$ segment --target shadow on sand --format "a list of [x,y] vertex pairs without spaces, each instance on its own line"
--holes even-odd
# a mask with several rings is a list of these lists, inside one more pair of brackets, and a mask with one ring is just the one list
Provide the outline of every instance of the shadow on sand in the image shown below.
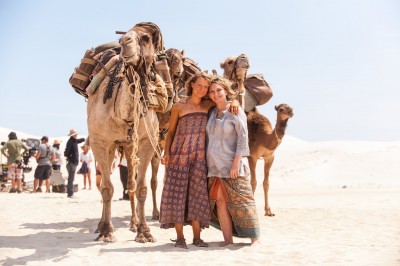
[[[29,262],[38,261],[45,261],[50,260],[54,262],[61,261],[65,258],[70,256],[68,253],[73,250],[99,245],[106,245],[108,244],[94,239],[99,235],[94,233],[97,227],[99,219],[86,219],[80,222],[42,223],[25,223],[21,225],[21,230],[26,229],[31,229],[41,231],[37,233],[18,236],[1,236],[0,241],[0,248],[4,248],[28,250],[35,250],[32,254],[15,258],[8,257],[0,261],[0,265],[8,266],[15,265],[25,265]],[[130,216],[113,217],[112,222],[116,231],[119,229],[129,227]],[[157,222],[152,221],[150,216],[145,219],[149,222],[148,227],[154,227],[159,226]],[[57,230],[57,232],[46,232],[46,230]],[[129,249],[130,253],[135,250]]]

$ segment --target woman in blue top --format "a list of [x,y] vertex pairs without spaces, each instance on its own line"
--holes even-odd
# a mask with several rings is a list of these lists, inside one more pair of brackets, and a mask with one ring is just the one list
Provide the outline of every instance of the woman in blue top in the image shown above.
[[217,107],[212,110],[208,120],[206,129],[208,141],[207,146],[207,161],[209,182],[208,183],[211,211],[211,220],[210,224],[222,230],[224,238],[224,245],[228,245],[233,243],[233,236],[251,238],[252,245],[258,243],[260,231],[255,203],[249,177],[249,169],[246,157],[249,155],[247,120],[244,112],[240,107],[238,115],[234,115],[228,111],[230,104],[228,100],[228,95],[233,94],[229,80],[221,77],[215,77],[211,82],[208,95],[215,103]]

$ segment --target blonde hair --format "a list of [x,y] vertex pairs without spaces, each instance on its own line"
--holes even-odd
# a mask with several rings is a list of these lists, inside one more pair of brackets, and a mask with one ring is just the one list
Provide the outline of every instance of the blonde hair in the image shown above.
[[223,77],[217,76],[215,76],[211,79],[210,86],[213,84],[217,84],[223,87],[227,94],[227,99],[229,100],[234,98],[238,95],[237,94],[232,88],[232,82],[229,80]]
[[204,72],[197,72],[197,73],[190,77],[186,83],[185,84],[185,88],[186,94],[187,96],[191,96],[193,91],[191,84],[196,82],[198,78],[203,78],[209,82],[210,84],[211,78],[211,77],[208,73]]

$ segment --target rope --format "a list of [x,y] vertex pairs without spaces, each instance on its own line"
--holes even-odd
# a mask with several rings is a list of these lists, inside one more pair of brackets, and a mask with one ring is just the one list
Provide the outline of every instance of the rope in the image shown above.
[[[128,140],[132,140],[133,144],[132,151],[133,158],[132,159],[133,163],[133,167],[132,172],[133,170],[134,176],[137,172],[137,168],[140,162],[139,163],[139,158],[137,158],[137,154],[139,143],[138,130],[140,115],[140,90],[136,89],[132,90],[131,88],[134,86],[134,88],[138,88],[138,84],[139,82],[137,73],[132,71],[132,68],[128,68],[131,72],[133,78],[132,83],[129,84],[129,88],[130,88],[133,95],[133,107],[132,105],[133,111],[133,122],[128,130],[127,134],[127,138]],[[126,192],[130,192],[134,194],[135,190],[126,190]]]
[[[138,112],[139,115],[136,117],[142,117],[148,137],[153,148],[157,155],[161,158],[161,151],[158,145],[158,139],[152,137],[152,134],[150,134],[150,130],[157,131],[159,131],[159,129],[154,129],[154,127],[148,125],[145,115],[146,114],[148,109],[149,109],[148,104],[146,101],[141,102],[144,106],[144,108],[137,108]],[[145,100],[144,96],[142,88],[139,83],[138,79],[136,79],[136,81],[135,88],[141,88],[139,89],[135,89],[135,96],[135,98],[137,94],[139,98],[139,100],[141,96],[143,100],[144,98]],[[133,77],[138,77],[138,75],[137,75],[135,71],[134,73],[131,67],[129,67],[130,72]],[[134,121],[134,123],[139,123],[139,119],[136,120],[138,121]],[[130,86],[133,84],[131,82]]]

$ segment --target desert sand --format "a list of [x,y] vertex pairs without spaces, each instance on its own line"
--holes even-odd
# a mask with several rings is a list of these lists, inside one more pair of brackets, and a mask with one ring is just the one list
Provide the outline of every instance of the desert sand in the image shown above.
[[[76,198],[70,199],[59,193],[32,193],[29,189],[20,194],[0,193],[1,210],[0,215],[0,265],[8,265],[123,265],[314,265],[400,265],[400,142],[356,142],[352,141],[306,142],[291,136],[286,136],[276,153],[276,159],[271,171],[270,202],[274,217],[264,217],[264,200],[262,186],[263,164],[260,160],[257,167],[258,183],[255,195],[261,227],[261,244],[257,247],[250,247],[248,239],[234,238],[235,244],[225,247],[218,247],[223,238],[221,232],[211,227],[202,231],[202,238],[210,244],[210,248],[199,248],[189,244],[187,250],[176,249],[170,239],[175,237],[174,229],[160,230],[158,221],[151,221],[151,194],[147,197],[146,209],[147,221],[157,242],[141,244],[134,241],[135,234],[129,231],[130,209],[128,202],[118,200],[123,195],[118,170],[113,173],[115,192],[112,205],[112,216],[117,242],[111,243],[96,242],[96,229],[102,210],[101,197],[93,184],[93,190],[83,190],[83,175],[76,175],[75,180],[79,187]],[[162,166],[159,175],[158,204],[161,197],[163,170]],[[1,141],[6,141],[10,129],[0,128]],[[186,242],[191,243],[191,227],[185,226]],[[38,137],[16,131],[19,138]],[[30,184],[33,180],[33,171],[26,175],[26,181]],[[62,148],[62,152],[67,140],[64,135]],[[35,169],[35,162],[31,158],[31,166]],[[66,177],[65,165],[62,170]],[[55,138],[50,138],[51,144]]]

